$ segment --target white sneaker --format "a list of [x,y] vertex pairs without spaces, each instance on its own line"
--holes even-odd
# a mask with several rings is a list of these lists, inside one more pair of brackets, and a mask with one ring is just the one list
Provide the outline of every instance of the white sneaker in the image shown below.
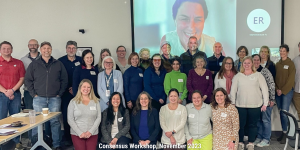
[[256,139],[253,143],[255,145],[256,145],[262,142],[262,140],[257,138]]
[[254,145],[252,144],[247,144],[246,148],[247,146],[247,150],[254,150]]
[[243,143],[239,143],[238,146],[238,150],[244,150],[244,144]]
[[266,141],[267,140],[262,140],[261,142],[256,145],[256,146],[261,147],[265,147],[270,145],[270,142]]

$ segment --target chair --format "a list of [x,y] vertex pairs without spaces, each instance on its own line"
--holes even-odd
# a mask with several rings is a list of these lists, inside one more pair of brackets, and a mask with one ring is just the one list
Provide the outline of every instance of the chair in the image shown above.
[[298,144],[300,128],[299,127],[298,122],[300,122],[300,120],[296,120],[296,118],[291,114],[285,110],[281,110],[283,113],[284,114],[287,116],[288,120],[288,126],[286,136],[287,134],[286,143],[284,149],[285,150],[287,149],[287,147],[289,139],[291,140],[295,140],[295,150],[298,150]]

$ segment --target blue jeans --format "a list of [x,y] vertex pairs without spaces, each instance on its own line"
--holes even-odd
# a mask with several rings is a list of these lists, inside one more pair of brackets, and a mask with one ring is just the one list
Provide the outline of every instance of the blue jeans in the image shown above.
[[270,141],[271,133],[271,115],[273,107],[270,107],[268,106],[265,112],[261,112],[261,118],[258,122],[257,124],[258,128],[258,133],[257,138],[262,140],[262,139],[267,141],[268,142]]
[[[20,112],[21,104],[21,93],[18,91],[17,90],[14,94],[14,98],[15,99],[11,100],[7,97],[6,97],[4,93],[0,92],[0,120],[6,118],[7,118],[8,113],[8,111],[10,115],[16,114]],[[19,136],[13,139],[15,143],[19,143],[20,142],[20,138]]]
[[281,96],[278,96],[276,93],[275,97],[278,109],[280,112],[280,116],[282,129],[283,131],[287,131],[287,120],[288,122],[286,115],[285,115],[279,110],[286,110],[288,113],[290,105],[292,101],[293,95],[293,87],[286,95],[282,94]]
[[[42,112],[42,108],[49,108],[49,111],[52,112],[60,112],[61,106],[61,98],[59,97],[49,97],[51,98],[41,97],[38,96],[33,98],[33,107],[36,112]],[[53,145],[54,148],[59,147],[60,147],[60,143],[61,139],[60,140],[61,125],[59,120],[59,116],[56,117],[50,120],[51,131],[52,135]],[[33,128],[35,129],[32,129],[32,136],[36,135],[37,133],[37,128]]]

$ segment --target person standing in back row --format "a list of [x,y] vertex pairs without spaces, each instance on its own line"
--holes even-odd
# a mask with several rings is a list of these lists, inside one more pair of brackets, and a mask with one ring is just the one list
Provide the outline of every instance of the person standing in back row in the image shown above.
[[120,45],[120,47],[119,45],[116,51],[117,55],[118,60],[117,58],[116,65],[116,70],[120,70],[123,75],[124,73],[130,66],[131,65],[127,64],[126,53],[126,48],[124,46]]

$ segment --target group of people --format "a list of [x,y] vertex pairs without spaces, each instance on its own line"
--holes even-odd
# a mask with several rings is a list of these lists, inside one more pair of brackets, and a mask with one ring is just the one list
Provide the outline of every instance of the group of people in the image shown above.
[[[276,104],[280,110],[288,110],[292,99],[297,109],[300,113],[300,93],[299,89],[300,65],[300,55],[292,61],[288,56],[289,48],[286,44],[280,46],[280,61],[275,64],[270,60],[270,49],[266,46],[261,47],[259,54],[248,56],[248,49],[244,46],[240,46],[237,51],[238,60],[234,61],[231,57],[222,56],[223,46],[218,41],[214,45],[214,55],[208,58],[205,53],[199,50],[197,37],[191,36],[188,41],[188,50],[179,56],[175,56],[171,54],[172,45],[166,41],[161,43],[161,53],[153,54],[151,58],[149,49],[143,48],[140,53],[132,52],[127,60],[125,56],[127,51],[123,45],[116,48],[117,59],[112,58],[110,49],[101,49],[99,61],[95,66],[93,52],[89,50],[83,51],[82,57],[76,56],[77,46],[76,41],[68,41],[66,45],[66,55],[58,59],[52,57],[52,45],[48,42],[38,43],[36,39],[29,40],[28,47],[30,52],[19,60],[11,57],[13,47],[11,43],[6,41],[0,43],[0,109],[0,119],[6,118],[8,111],[10,115],[20,112],[21,104],[21,94],[19,89],[24,84],[24,100],[25,108],[41,112],[43,108],[49,108],[50,112],[62,112],[64,131],[64,144],[73,144],[75,149],[84,150],[96,149],[99,140],[99,149],[150,149],[157,148],[157,141],[161,142],[160,146],[165,149],[182,149],[225,150],[241,150],[245,147],[249,150],[253,150],[255,145],[262,147],[270,145],[272,107]],[[52,132],[53,148],[60,149],[62,140],[60,135],[61,125],[58,117],[50,119],[50,123],[46,129]],[[280,116],[283,134],[278,140],[282,143],[285,143],[287,128],[287,117],[280,111]],[[37,129],[32,129],[31,142],[35,143],[37,139]],[[21,148],[20,138],[15,138],[16,147]],[[244,145],[244,136],[248,136],[248,145]]]

